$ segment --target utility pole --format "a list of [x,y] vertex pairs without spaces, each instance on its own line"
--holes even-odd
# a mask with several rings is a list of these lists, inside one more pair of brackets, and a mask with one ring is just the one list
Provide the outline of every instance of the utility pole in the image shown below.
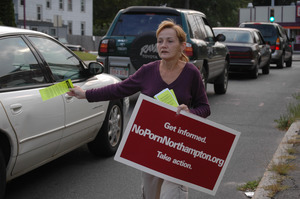
[[189,9],[189,0],[185,0],[185,8],[188,9]]
[[23,17],[24,29],[26,29],[26,13],[25,4],[25,0],[23,0]]

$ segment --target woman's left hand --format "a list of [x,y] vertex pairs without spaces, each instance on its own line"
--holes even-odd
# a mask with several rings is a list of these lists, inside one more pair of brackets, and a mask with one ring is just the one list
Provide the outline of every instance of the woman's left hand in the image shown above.
[[184,104],[182,104],[178,106],[177,109],[177,114],[181,114],[180,113],[182,110],[188,112],[190,112],[188,106]]

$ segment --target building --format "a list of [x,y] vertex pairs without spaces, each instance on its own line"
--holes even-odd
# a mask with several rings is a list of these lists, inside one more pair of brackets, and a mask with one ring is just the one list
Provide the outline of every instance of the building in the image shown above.
[[299,2],[298,0],[297,5],[293,4],[285,6],[260,6],[254,7],[250,5],[249,3],[247,8],[240,8],[239,13],[239,23],[246,22],[269,22],[271,11],[273,8],[274,12],[275,22],[279,24],[286,29],[290,38],[294,38],[296,42],[293,42],[293,47],[295,51],[300,51],[300,0]]
[[18,27],[23,28],[40,31],[48,34],[57,38],[67,38],[68,34],[69,35],[93,36],[93,0],[13,0],[15,12],[16,23]]

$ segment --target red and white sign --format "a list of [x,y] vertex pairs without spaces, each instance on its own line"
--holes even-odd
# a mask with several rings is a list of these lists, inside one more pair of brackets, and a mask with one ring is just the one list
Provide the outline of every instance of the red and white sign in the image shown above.
[[213,195],[215,194],[228,164],[238,140],[240,133],[221,125],[195,115],[183,111],[178,116],[176,113],[176,108],[165,104],[159,101],[141,94],[137,102],[117,152],[115,156],[115,160],[143,171],[167,180]]

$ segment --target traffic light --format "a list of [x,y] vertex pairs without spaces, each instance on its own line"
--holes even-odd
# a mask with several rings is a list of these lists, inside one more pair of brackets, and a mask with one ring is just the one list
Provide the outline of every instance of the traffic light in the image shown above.
[[274,8],[271,8],[270,11],[270,19],[269,17],[270,22],[274,22],[275,21],[274,12]]

